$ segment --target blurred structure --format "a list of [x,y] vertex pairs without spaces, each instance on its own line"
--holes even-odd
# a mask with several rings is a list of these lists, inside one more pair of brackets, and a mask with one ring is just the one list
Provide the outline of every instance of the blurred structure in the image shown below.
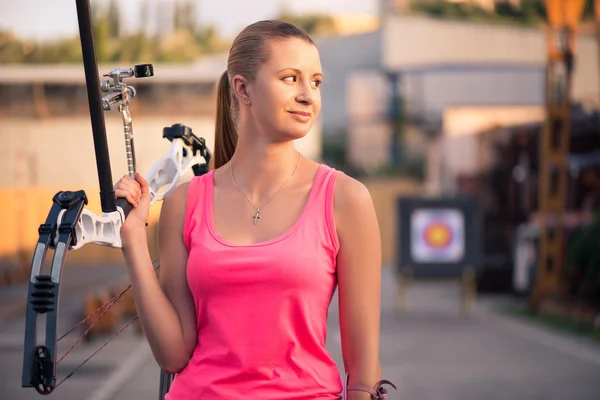
[[522,0],[446,0],[447,2],[452,3],[463,3],[477,6],[487,11],[494,11],[498,4],[509,4],[515,7],[519,7]]
[[541,219],[539,251],[535,285],[531,300],[534,307],[538,308],[544,296],[555,295],[565,291],[566,286],[561,274],[565,259],[564,220],[567,196],[567,159],[570,148],[572,129],[572,79],[574,60],[577,56],[576,41],[584,4],[584,0],[545,0],[548,17],[547,49],[546,106],[546,121],[540,142],[540,153],[539,192],[538,203]]
[[[424,177],[425,193],[431,196],[451,195],[469,195],[479,198],[484,218],[484,271],[478,278],[481,290],[515,290],[514,264],[519,225],[537,218],[538,203],[539,142],[546,119],[546,77],[548,53],[547,33],[543,27],[527,27],[430,18],[407,13],[410,2],[398,1],[383,3],[381,29],[365,34],[319,40],[319,46],[327,80],[324,98],[323,131],[324,140],[340,144],[345,150],[345,160],[349,169],[362,176],[398,171],[418,179]],[[581,185],[579,174],[598,158],[591,152],[600,147],[600,134],[597,123],[600,91],[598,42],[594,35],[587,30],[572,40],[577,49],[570,90],[573,107],[570,150],[567,160],[569,167],[567,208],[580,210],[580,198],[587,189]],[[529,293],[535,278],[534,265],[529,263],[525,288],[517,291]],[[574,214],[566,217],[580,222],[572,224],[580,226],[583,220]]]
[[372,16],[359,14],[353,14],[340,13],[331,16],[335,29],[336,35],[342,35],[359,34],[373,31],[379,29],[380,21],[376,16]]
[[[471,152],[463,152],[462,164],[438,158],[453,153],[441,151],[438,157],[424,152],[429,145],[444,147],[447,141],[443,130],[445,113],[454,107],[471,108],[471,115],[463,121],[466,125],[474,117],[480,125],[455,126],[457,136],[466,136],[497,125],[510,125],[512,117],[516,123],[522,123],[525,115],[536,108],[540,111],[532,121],[543,119],[546,54],[546,36],[544,30],[509,26],[491,26],[466,22],[433,19],[410,15],[388,15],[380,30],[366,34],[324,39],[319,42],[324,68],[328,78],[324,97],[323,135],[346,135],[350,164],[369,170],[377,169],[394,161],[395,155],[389,141],[400,133],[392,131],[391,120],[404,120],[407,141],[416,140],[411,156],[421,155],[437,165],[427,169],[432,192],[453,192],[456,188],[454,181],[458,174],[472,172],[478,168]],[[594,100],[599,93],[597,45],[592,35],[581,35],[578,40],[579,56],[573,78],[573,97],[575,101]],[[423,137],[432,139],[424,142]]]
[[510,5],[517,8],[521,6],[521,0],[380,0],[384,10],[399,13],[406,12],[411,4],[424,3],[445,3],[460,4],[470,6],[475,6],[487,12],[494,12],[498,5]]

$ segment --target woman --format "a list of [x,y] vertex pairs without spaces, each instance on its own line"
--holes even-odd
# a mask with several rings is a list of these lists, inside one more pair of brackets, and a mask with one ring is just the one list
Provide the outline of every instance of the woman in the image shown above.
[[214,161],[214,170],[174,189],[163,202],[159,223],[159,252],[161,268],[158,280],[152,270],[145,227],[148,216],[149,196],[147,182],[138,174],[135,180],[126,176],[116,184],[116,196],[126,198],[134,206],[121,230],[124,253],[142,326],[157,362],[167,372],[177,374],[166,400],[215,399],[339,399],[343,389],[336,365],[325,348],[327,310],[337,283],[339,292],[339,312],[344,365],[350,384],[349,400],[382,398],[379,358],[380,292],[380,235],[370,194],[362,184],[338,171],[303,157],[294,147],[293,141],[308,134],[321,109],[320,87],[322,76],[318,49],[307,33],[293,25],[276,21],[262,21],[246,27],[234,41],[229,54],[228,65],[219,82]]

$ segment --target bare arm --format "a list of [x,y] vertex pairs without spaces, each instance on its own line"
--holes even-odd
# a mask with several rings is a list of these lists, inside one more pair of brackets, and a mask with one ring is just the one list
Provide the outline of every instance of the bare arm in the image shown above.
[[[334,211],[337,231],[340,243],[340,248],[337,258],[340,326],[344,367],[350,378],[350,384],[363,384],[372,388],[381,378],[379,359],[381,265],[381,242],[378,224],[370,193],[361,183],[345,175],[339,175],[335,190]],[[348,400],[372,398],[368,393],[352,391],[348,394]]]
[[[135,215],[129,225],[123,227],[121,232],[123,241],[123,252],[130,276],[135,302],[143,330],[157,362],[162,369],[169,373],[178,373],[186,366],[191,356],[197,340],[195,309],[192,297],[186,281],[187,248],[183,242],[183,228],[188,184],[182,184],[171,192],[163,202],[160,217],[158,234],[160,263],[159,278],[154,273],[148,247],[145,226],[135,222]],[[144,198],[132,213],[143,206]],[[142,194],[145,189],[142,183]],[[126,223],[131,219],[131,213]]]

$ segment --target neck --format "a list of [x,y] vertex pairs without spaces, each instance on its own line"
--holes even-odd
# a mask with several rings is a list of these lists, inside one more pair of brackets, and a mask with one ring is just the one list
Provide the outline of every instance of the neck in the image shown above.
[[236,185],[253,201],[260,202],[269,196],[285,182],[294,171],[301,155],[295,149],[291,141],[280,143],[269,143],[259,138],[245,139],[249,136],[241,133],[238,138],[235,154],[230,161]]

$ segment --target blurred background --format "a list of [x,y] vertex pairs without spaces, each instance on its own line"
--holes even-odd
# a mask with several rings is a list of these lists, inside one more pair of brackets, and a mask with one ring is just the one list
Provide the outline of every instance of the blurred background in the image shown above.
[[[352,0],[306,1],[176,0],[91,0],[99,74],[144,63],[154,64],[155,77],[129,81],[138,94],[131,104],[138,171],[143,173],[168,152],[170,143],[162,137],[162,128],[178,123],[188,126],[213,149],[215,83],[226,67],[228,45],[244,26],[260,19],[278,18],[307,29],[319,47],[324,74],[322,115],[310,134],[296,145],[306,156],[339,169],[363,182],[372,193],[382,234],[384,278],[382,301],[382,364],[385,377],[399,384],[399,392],[389,399],[600,399],[600,8],[600,0]],[[56,191],[85,189],[89,210],[101,215],[98,181],[74,0],[23,0],[0,5],[0,234],[0,354],[3,358],[0,399],[27,399],[39,396],[31,389],[19,388],[27,284],[39,225],[45,221]],[[136,327],[109,345],[50,397],[68,399],[157,398],[158,370]],[[69,253],[65,266],[60,327],[67,329],[127,284],[120,250],[89,245]],[[127,315],[136,313],[131,298],[111,310],[73,354],[80,362],[113,334]],[[105,112],[113,181],[127,173],[121,117],[118,112]],[[331,306],[328,347],[342,367],[335,303]],[[161,206],[152,208],[150,250],[156,255],[156,223]],[[469,205],[458,209],[454,202],[467,199]],[[402,198],[416,201],[409,212]],[[456,220],[446,211],[460,211]]]

